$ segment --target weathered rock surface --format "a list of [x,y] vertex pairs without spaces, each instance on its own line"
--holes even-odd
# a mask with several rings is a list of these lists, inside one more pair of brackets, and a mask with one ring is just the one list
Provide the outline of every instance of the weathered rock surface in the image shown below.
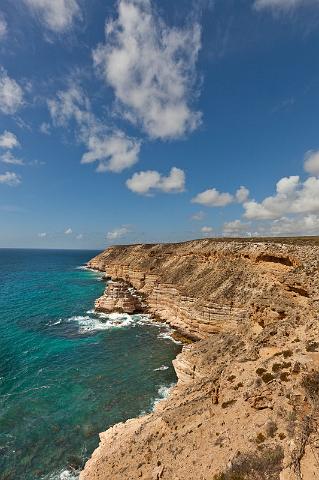
[[113,280],[127,282],[143,295],[150,312],[166,321],[182,333],[200,341],[186,346],[173,363],[179,380],[168,400],[161,402],[152,414],[116,425],[100,435],[101,443],[81,474],[81,480],[120,480],[124,479],[205,480],[278,479],[282,480],[319,479],[319,268],[319,242],[315,239],[282,241],[201,240],[172,245],[139,245],[110,248],[90,262],[89,266],[106,272]]
[[97,299],[95,303],[95,307],[96,311],[107,313],[116,312],[133,314],[132,313],[140,312],[142,309],[141,301],[137,294],[133,293],[128,287],[125,283],[117,281],[108,284],[104,295]]

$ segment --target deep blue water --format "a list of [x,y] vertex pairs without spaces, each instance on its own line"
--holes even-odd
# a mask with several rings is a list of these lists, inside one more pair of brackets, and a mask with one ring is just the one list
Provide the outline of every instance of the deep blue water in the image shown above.
[[80,268],[98,252],[77,251],[11,250],[0,249],[0,480],[76,479],[76,472],[98,444],[98,433],[115,423],[133,417],[151,409],[154,403],[176,379],[171,363],[181,348],[168,338],[164,326],[152,325],[144,316],[95,315],[92,311],[95,299],[102,294],[105,284],[100,274]]

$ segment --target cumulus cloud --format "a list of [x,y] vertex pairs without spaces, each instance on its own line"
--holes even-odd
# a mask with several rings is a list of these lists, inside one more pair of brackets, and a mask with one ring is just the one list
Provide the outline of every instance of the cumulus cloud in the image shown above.
[[283,177],[277,182],[275,194],[265,198],[260,202],[253,200],[248,200],[243,203],[244,211],[244,218],[258,222],[258,230],[265,234],[276,235],[314,235],[319,233],[319,151],[310,151],[306,153],[304,160],[304,170],[312,175],[303,180],[298,175]]
[[19,146],[20,145],[18,140],[15,134],[6,130],[0,136],[0,148],[11,149],[12,149]]
[[243,203],[248,200],[249,195],[250,193],[248,189],[246,187],[242,186],[236,191],[235,197],[238,203]]
[[195,213],[191,216],[191,220],[198,221],[202,221],[205,217],[205,213],[202,211],[200,211]]
[[233,196],[228,193],[221,193],[214,188],[213,189],[209,189],[202,192],[197,195],[192,199],[192,203],[196,203],[210,207],[222,207],[228,205],[233,202]]
[[316,0],[255,0],[254,4],[254,8],[257,10],[261,10],[266,8],[270,8],[276,10],[288,11],[298,7],[318,3],[318,1]]
[[78,240],[82,240],[83,238],[83,234],[81,233],[77,235],[76,238]]
[[114,172],[120,172],[136,163],[137,162],[140,149],[140,142],[133,138],[128,137],[121,131],[108,129],[98,121],[92,112],[89,100],[80,87],[76,85],[72,85],[67,90],[58,92],[56,99],[49,100],[48,104],[51,116],[56,126],[66,126],[71,120],[75,121],[79,129],[79,135],[80,139],[86,146],[88,150],[82,157],[81,162],[86,164],[98,161],[97,172],[103,172],[108,170]]
[[10,151],[6,151],[6,152],[0,155],[0,161],[3,163],[13,165],[24,165],[24,161],[21,159],[14,156]]
[[23,0],[25,4],[29,7],[34,14],[36,14],[46,27],[53,32],[57,33],[61,33],[69,29],[72,25],[76,17],[80,17],[80,9],[76,0]]
[[205,236],[210,236],[213,232],[214,231],[213,227],[207,226],[203,226],[201,229],[202,234]]
[[100,44],[93,53],[94,64],[105,80],[113,89],[123,117],[141,126],[150,137],[165,139],[176,138],[194,130],[200,124],[201,114],[191,109],[192,91],[195,80],[195,67],[201,44],[201,34],[199,25],[195,23],[184,28],[171,28],[155,13],[150,0],[118,0],[118,18],[107,21],[105,29],[106,39],[105,44]]
[[246,187],[242,186],[233,195],[227,192],[219,192],[216,188],[208,189],[198,194],[192,199],[192,203],[197,203],[209,207],[223,207],[235,202],[239,203],[243,203],[247,201],[249,196],[249,191]]
[[243,234],[245,232],[246,235],[248,235],[247,229],[249,228],[249,223],[245,223],[241,222],[238,218],[238,220],[236,220],[224,223],[223,228],[223,234],[226,236],[239,236]]
[[224,223],[222,230],[223,236],[257,236],[312,235],[319,235],[319,151],[308,151],[304,158],[304,170],[311,175],[304,179],[296,175],[284,177],[277,182],[274,194],[265,198],[259,202],[253,199],[249,199],[250,191],[245,187],[240,187],[234,195],[227,193],[221,193],[214,189],[207,190],[197,195],[192,201],[207,206],[223,206],[232,203],[242,203],[244,212],[243,218]]
[[23,104],[23,90],[15,80],[9,77],[5,69],[0,66],[0,111],[6,114],[14,114]]
[[78,135],[80,140],[86,147],[88,151],[82,156],[81,163],[86,164],[98,161],[97,171],[102,172],[109,171],[118,173],[131,166],[137,163],[141,145],[140,141],[126,135],[121,130],[108,128],[99,121],[92,112],[89,99],[78,85],[71,85],[68,89],[58,92],[55,99],[48,100],[48,106],[54,125],[64,127],[73,121],[77,126],[79,131]]
[[306,153],[305,157],[304,168],[307,173],[317,176],[319,176],[319,151],[310,151]]
[[121,227],[108,232],[107,233],[106,237],[108,241],[114,241],[124,237],[128,235],[131,231],[128,227],[124,226]]
[[159,191],[167,193],[179,193],[185,191],[185,174],[183,170],[173,167],[168,176],[165,176],[156,171],[143,171],[135,174],[129,179],[126,182],[127,187],[132,191],[139,194],[145,195],[154,193],[155,191]]
[[91,112],[91,109],[89,100],[79,85],[72,84],[65,90],[57,91],[56,98],[48,100],[48,106],[54,125],[63,127],[67,126],[70,121],[75,120],[77,124],[87,126],[96,124],[94,116]]
[[98,172],[102,172],[109,171],[118,173],[131,166],[137,163],[140,149],[140,142],[135,139],[127,137],[122,131],[116,131],[109,135],[99,134],[92,134],[88,136],[87,143],[88,152],[84,154],[81,160],[81,163],[85,164],[97,161],[99,162],[97,169]]
[[4,40],[7,35],[8,31],[7,27],[7,23],[3,15],[0,12],[0,41]]
[[294,216],[289,218],[285,217],[280,218],[273,221],[271,227],[271,233],[274,235],[319,235],[319,215],[312,214],[308,214],[304,216]]
[[5,184],[9,186],[18,186],[21,182],[21,178],[16,173],[12,172],[5,172],[4,174],[0,174],[0,184]]
[[47,233],[45,232],[40,232],[42,233],[38,233],[38,237],[41,238],[46,238],[47,237]]
[[306,214],[319,212],[319,178],[313,177],[308,177],[303,183],[298,176],[283,177],[276,185],[276,194],[265,199],[259,203],[254,200],[250,201],[244,203],[245,212],[244,216],[249,219],[254,219],[259,220],[264,219],[277,219],[288,214]]
[[64,233],[65,235],[69,235],[72,234],[72,229],[71,228],[67,228]]

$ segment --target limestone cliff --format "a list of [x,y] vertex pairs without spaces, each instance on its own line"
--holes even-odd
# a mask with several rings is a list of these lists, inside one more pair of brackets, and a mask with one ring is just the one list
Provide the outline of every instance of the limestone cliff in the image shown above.
[[89,267],[104,271],[122,286],[111,290],[102,297],[102,304],[113,305],[125,297],[126,301],[138,298],[138,305],[146,304],[148,311],[166,321],[183,334],[197,341],[186,347],[173,363],[179,379],[168,400],[161,402],[152,414],[114,426],[101,435],[101,443],[81,474],[81,480],[132,480],[136,479],[199,480],[279,479],[284,480],[319,479],[319,435],[318,431],[319,401],[319,333],[318,316],[319,294],[319,242],[315,239],[258,240],[199,240],[179,244],[122,246],[110,248],[89,262]]

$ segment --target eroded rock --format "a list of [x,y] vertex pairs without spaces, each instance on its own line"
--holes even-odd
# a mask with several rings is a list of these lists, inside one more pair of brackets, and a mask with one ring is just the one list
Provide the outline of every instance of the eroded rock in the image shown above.
[[316,462],[319,425],[319,324],[318,319],[319,279],[318,267],[319,247],[308,242],[222,241],[202,240],[173,245],[139,245],[110,248],[90,262],[88,266],[104,271],[116,282],[97,303],[97,308],[116,309],[138,309],[135,297],[128,289],[129,284],[142,295],[149,312],[169,323],[183,334],[199,341],[184,347],[173,363],[179,379],[169,398],[158,405],[152,414],[116,425],[100,435],[101,443],[81,474],[81,480],[126,480],[159,478],[165,480],[228,480],[236,478],[248,480],[319,480],[319,468]]

